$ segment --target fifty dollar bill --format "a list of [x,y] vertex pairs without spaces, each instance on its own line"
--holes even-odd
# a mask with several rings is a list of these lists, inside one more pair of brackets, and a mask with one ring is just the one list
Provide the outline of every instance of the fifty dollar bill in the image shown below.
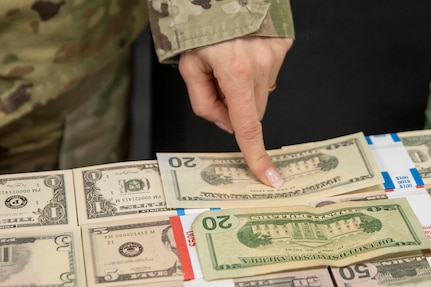
[[370,262],[364,262],[342,267],[333,267],[331,268],[334,279],[338,286],[343,287],[393,287],[397,286],[404,287],[410,286],[419,287],[427,287],[431,286],[431,268],[425,256],[421,254],[414,255],[373,260]]
[[253,208],[211,211],[200,214],[193,223],[193,230],[200,262],[205,280],[230,278],[268,273],[284,270],[321,266],[342,266],[388,254],[425,249],[430,247],[431,243],[425,235],[414,213],[405,199],[393,199],[364,202],[352,202],[338,203],[318,208],[306,206],[296,206],[264,208]]
[[280,172],[285,182],[281,188],[275,189],[264,185],[251,174],[241,153],[158,153],[157,157],[168,207],[198,208],[211,207],[236,207],[240,203],[249,206],[268,206],[292,204],[312,199],[331,196],[381,184],[383,180],[377,164],[374,159],[362,133],[358,133],[325,141],[287,147],[279,150],[269,151],[269,155]]

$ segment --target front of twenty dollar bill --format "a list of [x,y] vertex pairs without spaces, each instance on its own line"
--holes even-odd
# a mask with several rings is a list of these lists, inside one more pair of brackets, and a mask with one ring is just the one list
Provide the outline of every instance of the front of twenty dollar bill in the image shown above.
[[198,255],[204,278],[208,280],[239,277],[276,272],[277,271],[322,266],[342,266],[388,254],[426,249],[430,247],[431,243],[425,235],[408,202],[404,199],[393,199],[364,202],[350,202],[338,203],[318,208],[306,206],[296,206],[216,210],[202,213],[197,217],[192,226],[197,246]]
[[268,152],[278,170],[280,171],[285,183],[281,188],[276,189],[268,187],[256,179],[249,170],[241,153],[158,153],[157,157],[168,207],[197,208],[224,207],[237,207],[239,203],[249,206],[276,206],[301,203],[311,199],[327,197],[381,184],[383,180],[378,166],[361,132],[346,136],[324,141],[291,146]]

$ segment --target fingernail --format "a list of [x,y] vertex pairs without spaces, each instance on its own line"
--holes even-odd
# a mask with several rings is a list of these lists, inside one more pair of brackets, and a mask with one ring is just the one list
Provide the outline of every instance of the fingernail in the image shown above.
[[269,168],[265,173],[267,179],[274,188],[280,188],[284,183],[284,182],[281,176],[278,172],[278,171],[273,168]]
[[233,130],[232,130],[229,128],[224,124],[220,122],[214,122],[215,125],[221,129],[231,134],[233,134]]

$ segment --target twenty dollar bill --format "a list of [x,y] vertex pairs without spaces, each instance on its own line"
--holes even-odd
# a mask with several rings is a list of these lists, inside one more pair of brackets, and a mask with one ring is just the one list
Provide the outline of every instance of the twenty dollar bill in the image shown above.
[[168,207],[198,208],[211,207],[237,207],[239,203],[249,206],[270,206],[291,204],[317,198],[327,197],[381,184],[383,180],[377,164],[374,159],[362,133],[357,133],[351,135],[320,142],[290,146],[282,149],[269,151],[269,154],[284,180],[284,185],[277,189],[271,188],[263,184],[252,175],[241,153],[158,153],[157,157]]
[[393,199],[364,202],[352,202],[338,203],[318,208],[303,206],[295,206],[274,208],[253,208],[211,211],[200,214],[192,225],[203,275],[206,280],[240,277],[286,270],[318,266],[343,266],[375,257],[393,253],[426,249],[431,246],[412,210],[405,199]]

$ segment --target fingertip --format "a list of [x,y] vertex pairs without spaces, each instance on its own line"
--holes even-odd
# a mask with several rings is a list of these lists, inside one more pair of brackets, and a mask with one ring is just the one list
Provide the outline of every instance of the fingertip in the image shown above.
[[269,167],[265,172],[265,175],[266,179],[273,188],[279,188],[283,186],[284,182],[283,178],[282,177],[278,171],[273,167]]
[[280,188],[284,185],[284,181],[283,177],[279,171],[278,171],[273,162],[268,154],[264,154],[266,155],[253,160],[248,160],[249,167],[253,174],[264,184],[268,186],[276,189]]

